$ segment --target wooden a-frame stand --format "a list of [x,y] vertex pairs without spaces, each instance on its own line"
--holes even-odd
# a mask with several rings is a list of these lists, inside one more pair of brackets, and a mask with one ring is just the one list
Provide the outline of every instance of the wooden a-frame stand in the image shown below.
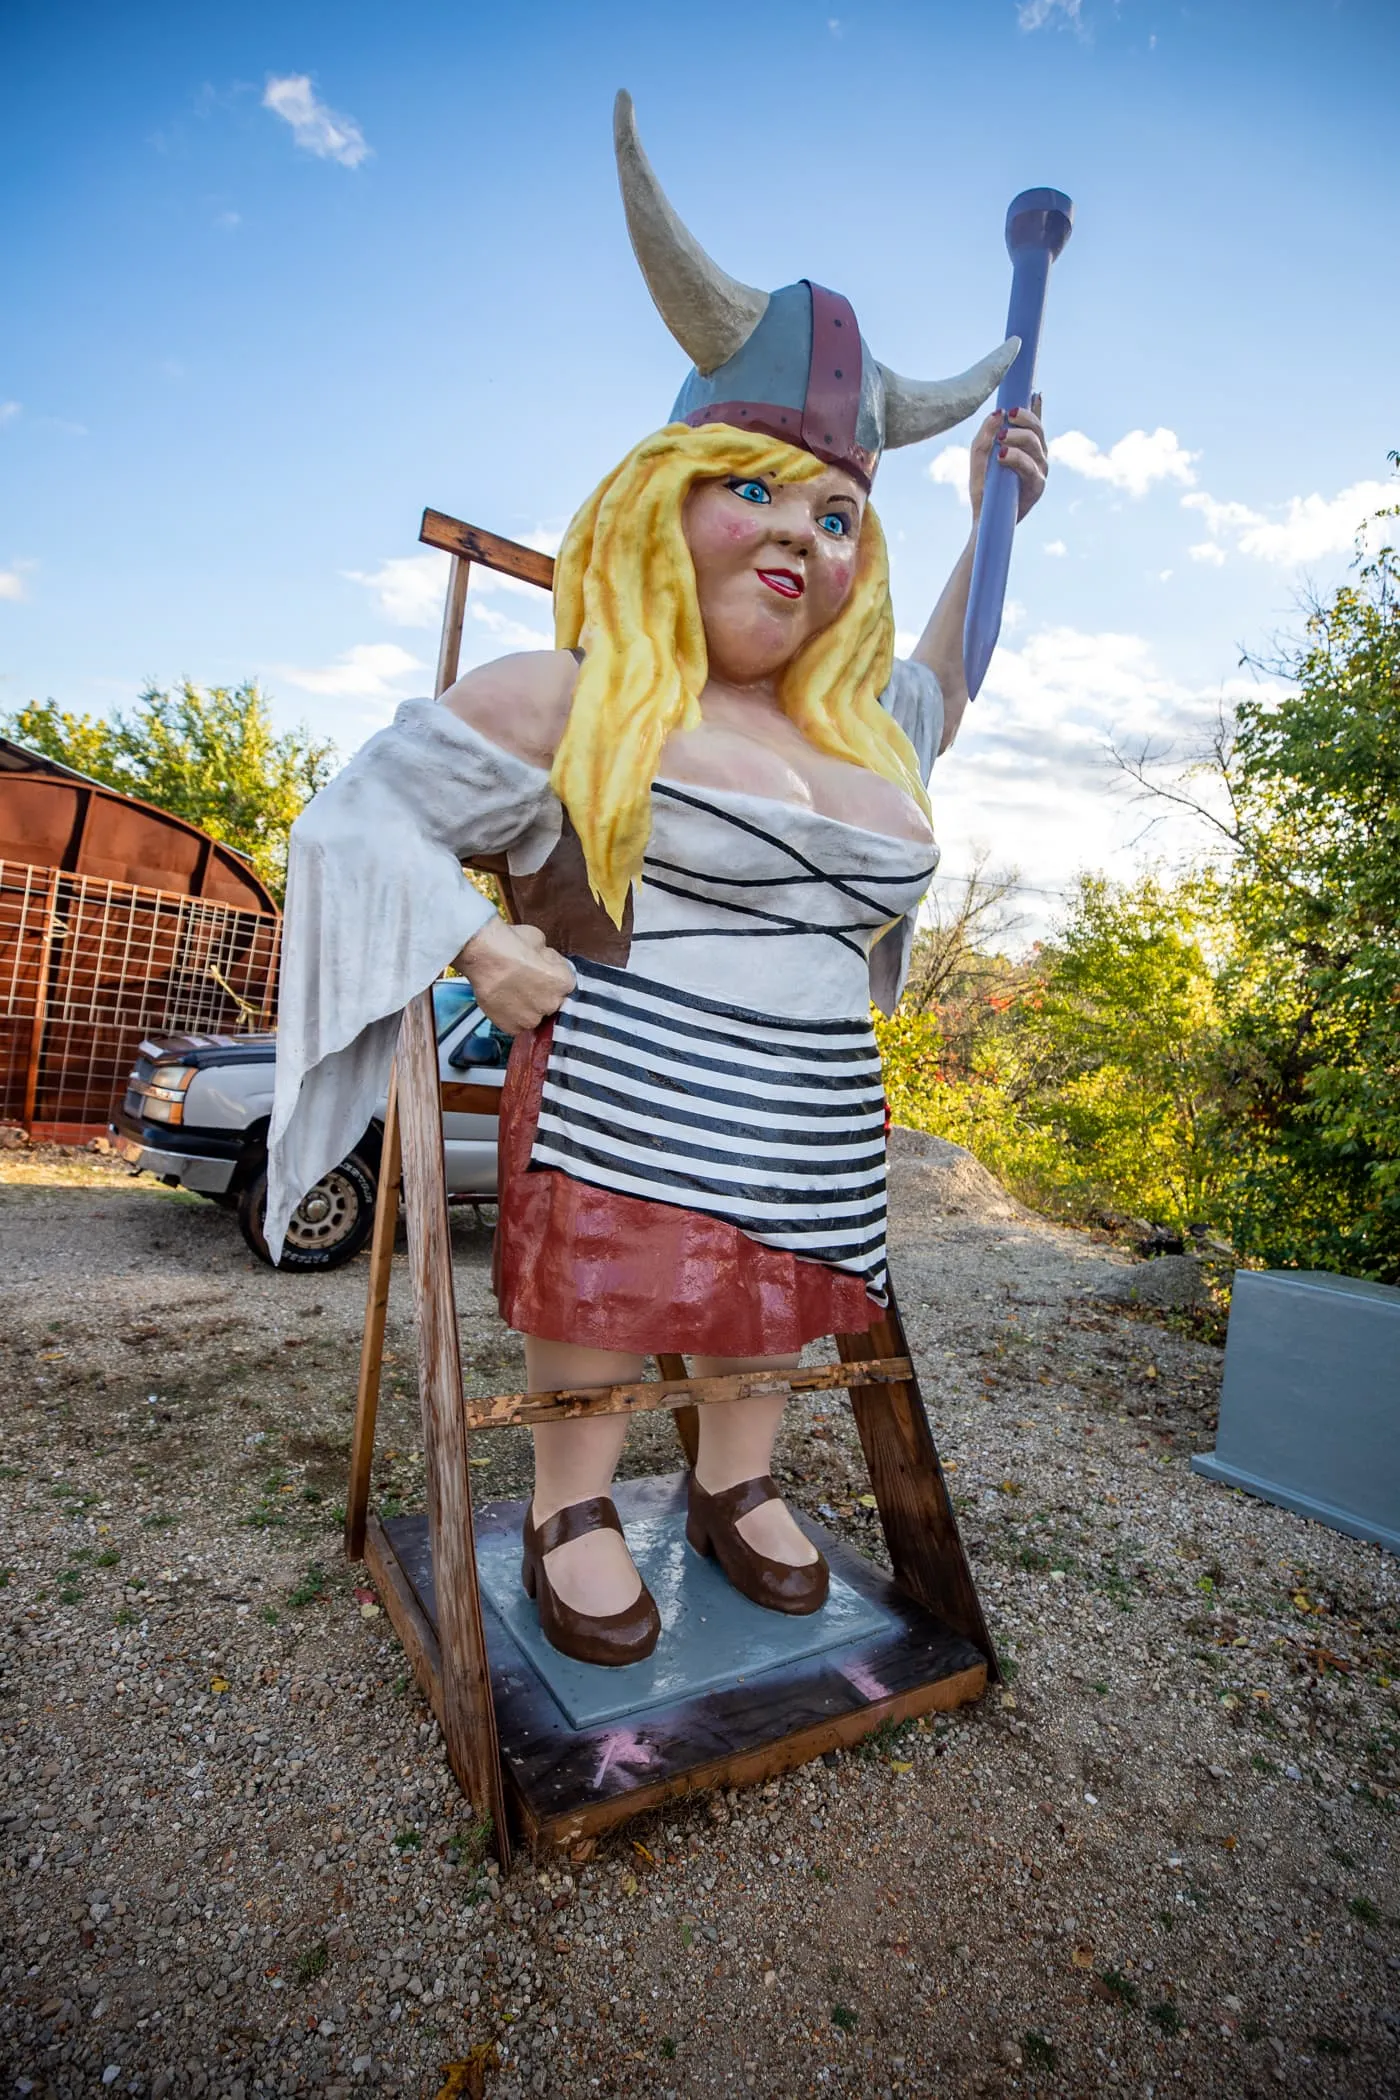
[[[533,1845],[570,1843],[682,1792],[767,1778],[893,1722],[976,1698],[998,1671],[895,1302],[866,1334],[835,1336],[839,1364],[778,1374],[688,1380],[683,1357],[660,1356],[657,1379],[603,1390],[465,1398],[454,1291],[443,1151],[442,1110],[479,1112],[500,1097],[484,1087],[440,1083],[431,995],[425,991],[405,1011],[385,1119],[348,1489],[345,1543],[350,1560],[366,1559],[386,1610],[441,1728],[452,1770],[480,1816],[488,1817],[502,1870],[509,1866],[512,1828]],[[892,1581],[803,1517],[839,1576],[882,1610],[891,1629],[874,1648],[828,1654],[642,1717],[631,1730],[571,1731],[528,1663],[489,1657],[476,1554],[477,1538],[519,1528],[519,1505],[471,1506],[468,1433],[600,1413],[671,1408],[688,1462],[695,1458],[699,1405],[780,1389],[848,1392],[891,1562]],[[400,1195],[404,1201],[418,1338],[428,1517],[382,1521],[368,1509],[390,1274]],[[452,556],[435,689],[441,695],[456,679],[471,563],[550,589],[551,558],[429,509],[419,538]],[[621,1484],[616,1497],[627,1519],[674,1508],[680,1490],[673,1479]]]

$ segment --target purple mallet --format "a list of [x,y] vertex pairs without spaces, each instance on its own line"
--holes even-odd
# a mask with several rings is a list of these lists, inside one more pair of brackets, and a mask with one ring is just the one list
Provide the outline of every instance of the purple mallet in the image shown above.
[[[1007,210],[1006,241],[1013,268],[1006,334],[1019,337],[1021,348],[999,387],[996,407],[1001,411],[1029,406],[1034,389],[1034,376],[1051,263],[1061,252],[1072,230],[1073,206],[1068,195],[1043,187],[1018,194]],[[999,637],[1018,503],[1018,477],[993,454],[987,473],[964,630],[964,662],[969,696],[976,698]]]

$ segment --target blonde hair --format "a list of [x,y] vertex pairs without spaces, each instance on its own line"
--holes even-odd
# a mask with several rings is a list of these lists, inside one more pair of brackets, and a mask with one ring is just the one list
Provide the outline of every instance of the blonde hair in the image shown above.
[[[724,425],[669,425],[640,443],[589,497],[568,527],[554,570],[555,646],[584,651],[565,731],[554,759],[550,781],[579,835],[592,891],[620,927],[630,884],[639,883],[651,826],[650,792],[666,739],[677,730],[698,728],[708,663],[693,566],[682,528],[683,502],[694,482],[733,474],[766,475],[790,482],[812,481],[826,470],[820,460],[785,443]],[[785,713],[817,749],[891,780],[929,810],[914,748],[878,700],[891,674],[894,635],[884,537],[873,510],[865,509],[855,579],[838,618],[807,642],[780,674],[779,697]]]

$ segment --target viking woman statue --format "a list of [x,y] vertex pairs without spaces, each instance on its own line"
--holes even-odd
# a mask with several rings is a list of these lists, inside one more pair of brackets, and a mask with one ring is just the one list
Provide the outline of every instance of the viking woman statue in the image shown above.
[[[310,805],[293,830],[266,1239],[275,1251],[300,1194],[355,1143],[383,1092],[402,1007],[454,962],[490,1019],[515,1037],[502,1099],[495,1283],[502,1316],[523,1335],[532,1391],[635,1381],[648,1355],[686,1353],[694,1376],[792,1365],[807,1340],[866,1328],[886,1300],[883,1093],[869,1007],[898,1001],[917,909],[937,864],[925,782],[967,705],[960,644],[972,549],[961,557],[910,661],[895,662],[885,543],[868,495],[881,450],[933,437],[976,410],[1011,363],[1014,340],[953,381],[912,383],[875,362],[845,298],[805,281],[765,295],[720,272],[678,221],[641,150],[624,94],[614,131],[632,245],[662,317],[694,362],[668,425],[638,445],[585,503],[566,533],[555,572],[556,650],[514,655],[467,674],[436,703],[408,702]],[[550,1642],[580,1660],[621,1665],[650,1653],[661,1628],[608,1494],[627,1424],[615,1413],[535,1429],[536,1481],[524,1528],[524,1578]],[[700,1409],[698,1458],[689,1483],[687,1538],[758,1605],[794,1614],[822,1606],[828,1571],[768,1477],[784,1399],[781,1393]],[[1035,404],[985,421],[971,450],[973,519],[993,445],[1019,476],[1023,514],[1041,495],[1047,459]],[[461,863],[503,854],[528,923],[505,924],[466,879]]]

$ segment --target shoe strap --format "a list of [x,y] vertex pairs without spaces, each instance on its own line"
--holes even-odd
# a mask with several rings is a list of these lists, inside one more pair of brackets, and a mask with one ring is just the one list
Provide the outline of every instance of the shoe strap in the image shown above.
[[768,1501],[780,1499],[780,1492],[771,1476],[765,1475],[744,1481],[712,1494],[701,1490],[710,1506],[721,1519],[734,1525],[752,1510]]
[[557,1511],[534,1528],[535,1549],[542,1558],[561,1545],[600,1529],[607,1529],[623,1534],[623,1527],[612,1499],[604,1495],[586,1499]]

